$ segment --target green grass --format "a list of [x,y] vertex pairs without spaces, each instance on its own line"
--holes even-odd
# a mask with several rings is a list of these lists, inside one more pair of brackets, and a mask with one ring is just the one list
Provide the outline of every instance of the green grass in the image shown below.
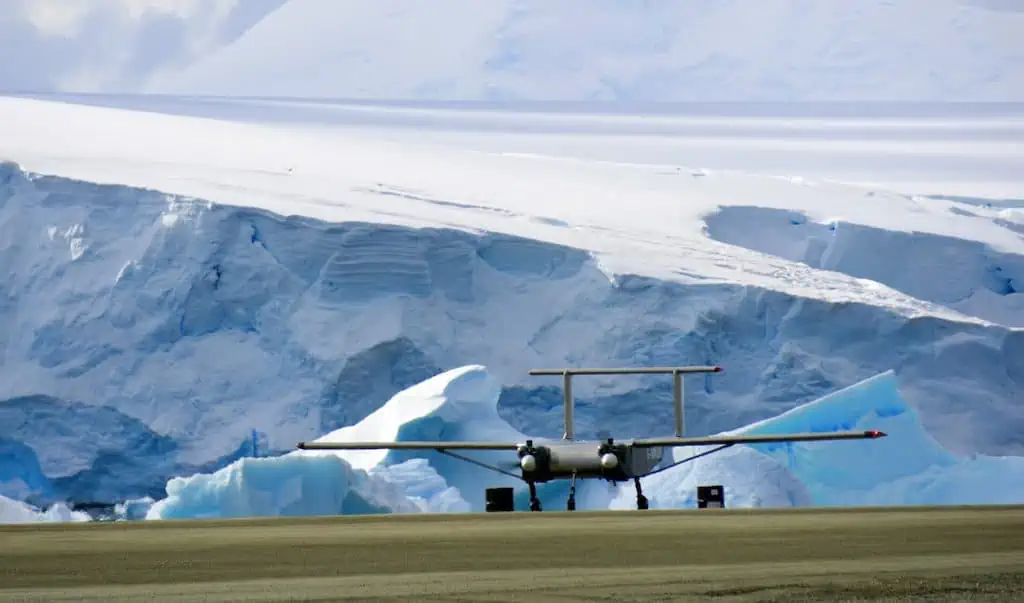
[[443,601],[880,601],[1024,601],[1024,507],[767,510],[761,511],[732,510],[383,516],[0,526],[0,601],[61,600],[128,601],[153,598],[195,601],[369,601],[392,600]]

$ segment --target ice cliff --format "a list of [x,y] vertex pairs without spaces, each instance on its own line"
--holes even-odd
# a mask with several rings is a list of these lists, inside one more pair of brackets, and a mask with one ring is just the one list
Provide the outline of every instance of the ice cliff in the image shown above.
[[[657,280],[643,275],[607,274],[590,253],[513,236],[440,228],[417,229],[368,222],[333,224],[129,188],[26,173],[13,163],[0,166],[0,355],[0,494],[44,507],[63,500],[119,502],[143,497],[181,499],[179,476],[237,489],[242,482],[274,484],[282,462],[293,476],[288,491],[257,500],[244,493],[231,505],[212,494],[190,509],[210,515],[243,508],[255,512],[300,512],[329,509],[393,509],[394,492],[414,493],[400,508],[460,508],[482,494],[479,487],[462,490],[459,474],[434,458],[428,467],[416,459],[352,460],[275,457],[302,441],[341,429],[382,428],[379,411],[393,396],[453,367],[486,365],[489,378],[470,371],[452,387],[461,404],[426,403],[425,419],[406,428],[429,433],[439,425],[463,425],[456,409],[487,408],[486,425],[536,437],[561,436],[561,395],[557,381],[526,376],[532,366],[721,363],[728,372],[688,383],[687,423],[690,434],[721,432],[766,419],[892,368],[907,403],[876,395],[904,409],[951,455],[981,454],[986,468],[1012,471],[1015,461],[996,457],[1021,453],[1024,332],[1007,326],[935,316],[910,316],[887,307],[799,297],[751,285]],[[715,462],[754,463],[760,472],[778,476],[765,500],[941,500],[962,495],[939,489],[929,472],[952,476],[970,467],[938,453],[903,475],[886,475],[886,490],[836,489],[807,462],[790,467],[782,453],[737,449]],[[671,420],[670,381],[664,378],[582,379],[575,389],[579,437],[609,429],[619,437],[667,434]],[[323,471],[342,481],[331,493],[308,492]],[[610,503],[614,493],[593,491],[593,501]]]

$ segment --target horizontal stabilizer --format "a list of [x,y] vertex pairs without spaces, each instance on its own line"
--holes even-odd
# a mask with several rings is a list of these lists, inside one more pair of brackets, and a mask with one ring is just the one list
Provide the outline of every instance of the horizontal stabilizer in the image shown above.
[[682,374],[705,373],[715,373],[724,371],[720,366],[708,365],[710,366],[651,367],[629,368],[568,368],[546,369],[533,369],[529,371],[529,375],[616,375],[639,374]]

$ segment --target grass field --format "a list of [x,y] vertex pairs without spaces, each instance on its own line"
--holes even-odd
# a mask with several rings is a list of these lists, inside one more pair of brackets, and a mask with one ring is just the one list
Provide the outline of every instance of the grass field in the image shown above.
[[0,601],[126,601],[149,600],[227,601],[692,601],[972,601],[1024,601],[1024,507],[752,511],[747,510],[541,513],[343,517],[0,526]]

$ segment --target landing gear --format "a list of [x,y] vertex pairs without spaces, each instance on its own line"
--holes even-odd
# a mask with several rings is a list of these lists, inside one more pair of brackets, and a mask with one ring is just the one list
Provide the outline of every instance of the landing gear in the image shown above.
[[637,510],[647,510],[649,507],[647,498],[643,495],[640,481],[639,477],[634,477],[634,481],[637,494]]
[[536,487],[534,482],[529,482],[530,498],[530,511],[538,512],[542,511],[540,502],[536,494]]
[[569,492],[569,496],[567,504],[567,510],[572,511],[576,510],[575,493],[575,487],[576,475],[574,472],[571,477]]

